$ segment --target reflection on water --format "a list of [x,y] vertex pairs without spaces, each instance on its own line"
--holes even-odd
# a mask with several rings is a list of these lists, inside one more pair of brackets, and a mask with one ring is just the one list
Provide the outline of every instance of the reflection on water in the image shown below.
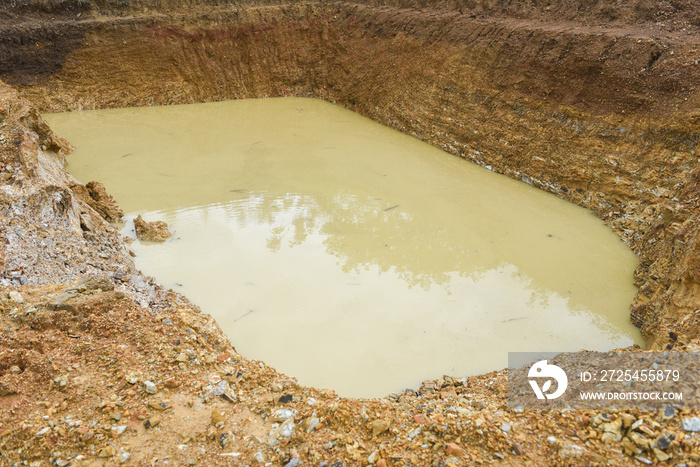
[[165,220],[175,232],[173,240],[161,245],[135,245],[140,269],[182,292],[216,318],[241,354],[265,361],[307,385],[332,388],[347,396],[380,396],[444,374],[467,375],[505,367],[508,351],[603,350],[642,342],[637,330],[629,324],[627,307],[635,292],[631,278],[637,259],[589,212],[517,182],[494,174],[328,103],[305,99],[269,99],[159,108],[111,110],[47,116],[51,125],[78,147],[68,167],[81,180],[101,179],[126,210],[144,213],[147,220]]

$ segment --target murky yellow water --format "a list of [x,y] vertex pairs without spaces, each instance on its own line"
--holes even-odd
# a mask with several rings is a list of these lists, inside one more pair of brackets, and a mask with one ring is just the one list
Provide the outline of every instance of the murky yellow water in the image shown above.
[[469,375],[506,367],[508,351],[545,351],[604,350],[642,342],[639,332],[629,323],[628,306],[636,290],[631,281],[637,258],[590,212],[523,184],[493,173],[336,106],[318,100],[288,98],[46,115],[51,126],[78,148],[69,159],[69,169],[80,181],[101,180],[131,218],[142,212],[147,220],[165,220],[175,232],[174,240],[158,245],[135,244],[137,267],[184,294],[216,318],[241,354],[264,361],[308,385],[335,389],[340,395],[368,397],[417,386],[421,380],[448,375]]

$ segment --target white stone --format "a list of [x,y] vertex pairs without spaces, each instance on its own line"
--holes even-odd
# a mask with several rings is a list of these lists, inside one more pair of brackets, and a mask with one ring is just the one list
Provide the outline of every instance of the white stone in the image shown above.
[[286,420],[295,416],[297,411],[293,410],[284,408],[282,409],[278,409],[274,412],[273,417],[273,421],[280,422],[282,422]]
[[367,459],[368,463],[373,464],[375,461],[378,455],[378,451],[376,449]]
[[221,380],[222,381],[208,385],[207,389],[212,396],[221,396],[225,393],[230,391],[230,387],[227,381]]
[[271,430],[269,437],[269,445],[273,445],[277,440],[290,437],[295,427],[293,418],[289,418],[279,426]]
[[307,430],[307,433],[309,433],[315,429],[318,425],[320,422],[321,421],[317,418],[315,417],[310,420]]
[[700,432],[700,418],[696,417],[692,417],[694,418],[689,418],[683,419],[683,427],[685,431]]
[[149,381],[144,381],[145,391],[146,393],[151,394],[156,394],[157,390],[156,386],[153,382]]
[[11,291],[10,293],[9,291],[9,298],[13,301],[19,303],[24,303],[24,300],[22,296],[19,292],[15,291]]

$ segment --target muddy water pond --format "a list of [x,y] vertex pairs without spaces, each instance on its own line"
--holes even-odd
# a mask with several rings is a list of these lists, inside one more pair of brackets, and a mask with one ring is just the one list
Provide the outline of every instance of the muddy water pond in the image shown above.
[[[77,148],[69,158],[69,170],[80,181],[101,180],[132,219],[141,213],[146,220],[165,220],[175,235],[164,244],[134,244],[136,266],[165,285],[183,293],[206,312],[214,316],[241,355],[262,360],[306,385],[333,389],[343,396],[379,397],[446,374],[464,376],[506,367],[508,351],[545,351],[606,350],[643,342],[639,333],[629,322],[628,306],[634,295],[633,272],[638,260],[606,226],[587,211],[527,185],[493,173],[332,104],[313,99],[281,98],[145,108],[117,109],[45,115],[51,126]],[[134,225],[127,224],[123,232],[130,236]]]

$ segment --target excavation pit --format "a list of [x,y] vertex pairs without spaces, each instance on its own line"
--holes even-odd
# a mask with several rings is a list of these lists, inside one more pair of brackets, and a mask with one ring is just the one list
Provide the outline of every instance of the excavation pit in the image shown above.
[[[508,410],[507,370],[423,381],[417,390],[375,399],[342,398],[332,391],[298,384],[270,364],[239,355],[216,321],[178,293],[143,275],[131,258],[123,236],[108,224],[113,218],[101,209],[107,193],[89,190],[65,172],[63,164],[72,150],[41,119],[38,113],[196,103],[262,97],[311,97],[324,99],[460,157],[579,205],[604,222],[639,258],[633,281],[638,289],[626,313],[643,334],[646,349],[692,352],[700,346],[700,221],[698,49],[700,6],[695,2],[547,2],[537,5],[525,2],[425,2],[239,3],[217,0],[21,0],[0,4],[0,80],[0,144],[0,398],[3,402],[0,447],[10,463],[123,462],[149,465],[164,459],[173,464],[376,465],[490,464],[576,465],[695,462],[700,441],[684,428],[696,425],[697,410],[587,412]],[[643,423],[649,444],[634,444],[638,431],[623,428]],[[108,290],[82,290],[96,275]],[[401,212],[391,206],[372,206],[388,216]],[[677,439],[662,451],[651,440]],[[608,430],[623,421],[619,435]],[[585,362],[586,352],[572,358]],[[639,351],[631,345],[622,354]]]
[[[166,221],[175,235],[163,244],[134,243],[136,266],[166,286],[183,293],[216,319],[242,356],[260,359],[309,386],[329,388],[346,397],[381,397],[444,375],[474,375],[505,367],[508,351],[552,351],[605,350],[643,343],[639,331],[629,323],[628,306],[636,291],[632,276],[638,260],[608,228],[588,211],[528,185],[491,172],[332,104],[313,99],[281,98],[161,107],[102,110],[46,115],[50,125],[76,147],[67,167],[80,181],[101,180],[132,219],[140,213],[145,219]],[[131,222],[124,233],[134,232]]]

